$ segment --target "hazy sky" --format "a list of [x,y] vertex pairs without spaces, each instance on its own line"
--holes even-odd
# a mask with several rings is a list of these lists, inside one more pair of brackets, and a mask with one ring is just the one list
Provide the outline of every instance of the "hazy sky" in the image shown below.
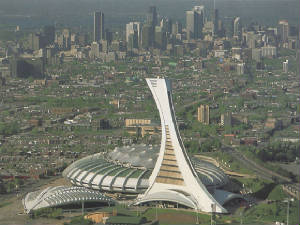
[[[104,11],[107,23],[116,24],[122,24],[128,21],[138,20],[142,20],[149,5],[157,5],[159,14],[183,21],[185,18],[185,11],[191,9],[192,6],[197,5],[204,4],[207,9],[212,8],[213,2],[212,0],[119,0],[0,0],[0,24],[16,24],[20,23],[25,26],[36,25],[46,23],[50,23],[54,21],[64,24],[79,25],[84,25],[88,26],[92,24],[91,14],[96,8]],[[247,23],[256,21],[268,24],[276,24],[277,19],[288,19],[291,23],[295,23],[299,22],[299,0],[216,0],[216,7],[219,9],[221,17],[241,16]],[[208,13],[212,12],[208,9]]]

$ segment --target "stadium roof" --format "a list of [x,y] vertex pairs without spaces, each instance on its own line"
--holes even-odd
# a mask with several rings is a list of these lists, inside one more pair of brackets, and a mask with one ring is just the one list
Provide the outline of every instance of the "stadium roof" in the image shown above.
[[111,198],[104,195],[99,192],[88,189],[84,187],[74,187],[58,186],[56,187],[49,187],[41,191],[37,191],[28,193],[23,200],[24,209],[26,213],[30,213],[35,210],[48,207],[56,207],[63,206],[71,204],[85,202],[104,203],[108,203],[110,204],[115,202]]

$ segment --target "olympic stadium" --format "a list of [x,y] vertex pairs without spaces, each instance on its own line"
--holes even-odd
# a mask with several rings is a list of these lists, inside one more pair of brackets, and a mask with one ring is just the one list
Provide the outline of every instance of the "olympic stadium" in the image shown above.
[[[75,185],[82,186],[93,189],[113,192],[132,193],[137,194],[144,193],[149,186],[149,178],[155,165],[159,152],[159,146],[133,145],[134,146],[117,147],[111,152],[106,154],[100,153],[83,158],[73,163],[63,172],[63,176]],[[220,188],[228,183],[228,177],[223,172],[223,171],[212,164],[192,157],[192,162],[203,184],[209,189],[216,188]]]

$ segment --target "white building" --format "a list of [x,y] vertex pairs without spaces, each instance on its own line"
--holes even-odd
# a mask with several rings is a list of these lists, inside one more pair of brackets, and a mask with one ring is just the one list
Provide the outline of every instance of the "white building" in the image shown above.
[[276,57],[277,55],[277,48],[274,46],[265,46],[261,48],[261,53],[262,57]]
[[128,24],[126,24],[126,42],[130,41],[129,40],[129,36],[132,35],[134,35],[135,31],[136,33],[137,31],[138,39],[140,39],[140,31],[141,25],[140,27],[140,22],[131,22]]
[[283,71],[284,73],[288,73],[288,67],[289,63],[287,59],[284,63],[283,61]]

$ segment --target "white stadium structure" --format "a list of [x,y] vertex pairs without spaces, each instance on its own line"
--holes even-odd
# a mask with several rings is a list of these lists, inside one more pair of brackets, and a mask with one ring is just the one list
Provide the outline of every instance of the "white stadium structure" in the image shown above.
[[[71,165],[63,172],[63,176],[69,180],[75,185],[83,186],[97,190],[101,190],[113,192],[133,193],[135,194],[144,193],[149,186],[149,178],[156,162],[159,151],[159,147],[155,146],[137,145],[132,145],[134,146],[118,147],[108,154],[99,153],[94,155],[83,158],[75,162]],[[192,161],[196,171],[202,182],[209,188],[216,188],[224,186],[228,183],[228,177],[218,168],[211,164],[193,157]]]
[[87,209],[91,204],[93,207],[98,206],[114,204],[114,202],[111,198],[104,195],[97,191],[92,190],[82,187],[74,187],[58,186],[56,187],[49,187],[41,191],[37,191],[33,192],[27,194],[23,200],[24,211],[27,213],[31,213],[36,210],[44,208],[53,207],[65,207],[72,208],[72,206],[76,205],[81,207],[83,201]]

